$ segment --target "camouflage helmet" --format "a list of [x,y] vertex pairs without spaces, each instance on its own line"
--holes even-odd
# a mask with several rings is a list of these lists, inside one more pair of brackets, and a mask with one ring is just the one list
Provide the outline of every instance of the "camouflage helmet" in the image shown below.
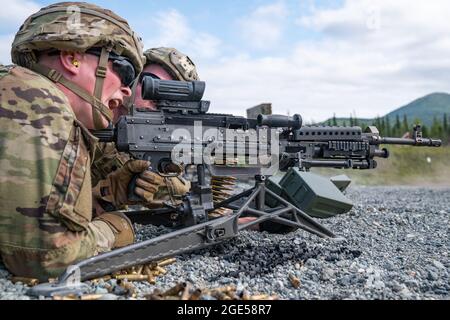
[[[143,46],[141,40],[131,29],[128,22],[111,11],[94,5],[82,2],[62,2],[45,7],[28,18],[21,27],[14,40],[11,52],[12,62],[35,71],[45,76],[51,80],[64,86],[92,105],[95,128],[101,129],[102,123],[101,119],[102,115],[112,122],[112,111],[101,102],[103,86],[107,68],[108,59],[114,55],[123,57],[129,60],[135,70],[136,75],[142,71],[145,60],[143,53]],[[83,53],[91,49],[101,49],[98,67],[96,71],[96,79],[94,94],[88,92],[76,84],[63,77],[61,73],[39,64],[38,57],[39,52],[55,49]]]
[[138,74],[142,71],[144,59],[142,42],[131,29],[128,22],[111,11],[94,5],[82,2],[61,2],[43,8],[38,12],[29,17],[24,23],[16,35],[12,47],[11,56],[14,63],[27,67],[30,59],[35,59],[32,53],[53,49],[78,52],[82,53],[93,47],[109,47],[115,54],[127,57],[133,64]]
[[148,50],[144,52],[146,59],[146,65],[153,63],[159,64],[174,77],[174,79],[181,81],[198,81],[199,79],[195,65],[189,57],[181,52],[174,48],[161,47],[159,48],[153,48]]

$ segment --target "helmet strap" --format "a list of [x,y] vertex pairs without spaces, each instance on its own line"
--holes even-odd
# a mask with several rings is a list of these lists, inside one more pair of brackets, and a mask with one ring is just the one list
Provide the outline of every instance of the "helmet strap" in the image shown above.
[[[103,46],[101,53],[98,66],[96,70],[96,80],[94,92],[94,96],[97,100],[102,101],[102,97],[103,89],[104,84],[107,73],[107,67],[110,53],[111,49],[107,49]],[[93,105],[93,114],[94,126],[97,130],[103,128],[102,119],[102,115]],[[113,121],[110,118],[109,121]]]
[[138,94],[137,92],[137,88],[139,84],[140,75],[138,75],[137,79],[136,79],[131,88],[132,95],[131,96],[129,100],[129,103],[126,105],[124,106],[128,109],[128,113],[132,115],[134,114],[135,110],[134,111],[136,95]]
[[94,125],[95,129],[98,130],[103,129],[103,125],[101,123],[95,122],[95,115],[98,114],[98,116],[102,115],[111,122],[113,118],[113,114],[111,110],[106,106],[102,103],[101,99],[94,96],[86,90],[82,88],[73,82],[65,78],[61,73],[56,70],[50,68],[41,64],[35,63],[30,66],[30,69],[46,77],[52,81],[60,84],[68,89],[85,101],[89,103],[93,107]]

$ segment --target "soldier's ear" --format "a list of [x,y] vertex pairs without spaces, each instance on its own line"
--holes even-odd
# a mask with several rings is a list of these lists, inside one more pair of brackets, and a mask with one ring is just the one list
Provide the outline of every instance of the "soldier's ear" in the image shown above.
[[78,53],[69,52],[65,51],[61,51],[60,56],[60,60],[61,64],[66,72],[70,73],[71,75],[75,75],[79,74],[80,70],[81,62],[81,55]]

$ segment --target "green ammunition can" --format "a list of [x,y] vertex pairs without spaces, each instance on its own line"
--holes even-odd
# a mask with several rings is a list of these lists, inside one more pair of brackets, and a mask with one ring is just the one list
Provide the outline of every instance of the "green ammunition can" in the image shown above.
[[[292,168],[282,177],[272,177],[268,179],[267,184],[268,189],[291,203],[312,217],[324,219],[349,212],[353,208],[353,203],[346,197],[342,193],[338,187],[333,182],[326,178],[309,172],[303,172],[296,168]],[[266,204],[271,207],[277,207],[278,201],[269,195],[267,197]]]

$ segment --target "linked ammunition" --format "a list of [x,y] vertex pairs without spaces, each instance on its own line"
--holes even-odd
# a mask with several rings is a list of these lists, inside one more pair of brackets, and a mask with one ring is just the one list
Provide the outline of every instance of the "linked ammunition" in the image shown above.
[[[213,197],[213,203],[217,204],[226,200],[230,198],[233,194],[236,184],[237,179],[233,177],[212,176],[211,181],[211,185]],[[218,217],[223,216],[227,213],[226,209],[220,208],[210,213],[210,217]]]

